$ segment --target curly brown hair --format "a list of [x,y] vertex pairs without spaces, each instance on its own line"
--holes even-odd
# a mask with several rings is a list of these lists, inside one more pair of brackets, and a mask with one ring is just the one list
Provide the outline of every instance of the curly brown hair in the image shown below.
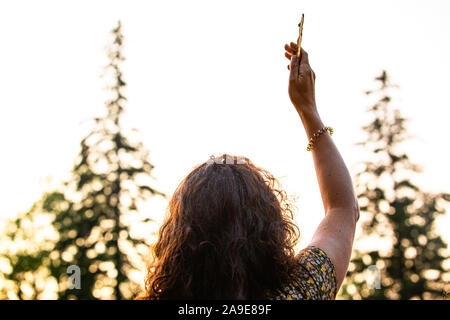
[[293,207],[286,194],[281,188],[278,180],[264,169],[257,167],[248,159],[224,154],[198,166],[186,176],[177,188],[168,205],[168,214],[159,231],[159,237],[152,249],[153,260],[149,267],[145,283],[146,291],[140,299],[158,300],[167,299],[264,299],[269,292],[280,287],[288,278],[295,264],[295,256],[294,247],[299,238],[299,229],[293,221]]

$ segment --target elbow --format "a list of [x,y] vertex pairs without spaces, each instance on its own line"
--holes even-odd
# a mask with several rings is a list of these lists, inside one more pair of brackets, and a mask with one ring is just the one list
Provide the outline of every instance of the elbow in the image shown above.
[[360,214],[360,210],[357,198],[354,196],[350,196],[345,199],[339,199],[339,203],[338,203],[334,205],[330,205],[326,208],[325,212],[332,211],[336,209],[341,211],[346,212],[347,216],[353,218],[354,222],[358,221]]
[[356,198],[355,199],[355,200],[352,211],[353,211],[354,217],[354,219],[355,225],[359,219],[360,215],[360,211],[358,202]]
[[355,227],[358,220],[359,220],[360,212],[359,206],[357,201],[355,197],[354,201],[348,201],[344,204],[346,205],[334,206],[330,207],[325,211],[327,216],[330,213],[337,214],[347,221],[348,223],[352,223]]

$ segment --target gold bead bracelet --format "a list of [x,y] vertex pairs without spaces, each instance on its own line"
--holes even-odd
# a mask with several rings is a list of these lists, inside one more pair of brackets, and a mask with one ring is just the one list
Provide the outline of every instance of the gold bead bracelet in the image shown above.
[[314,144],[320,136],[321,135],[326,132],[327,132],[331,135],[329,136],[333,135],[334,131],[333,127],[325,126],[312,135],[306,149],[308,150],[306,151],[311,151],[314,145]]

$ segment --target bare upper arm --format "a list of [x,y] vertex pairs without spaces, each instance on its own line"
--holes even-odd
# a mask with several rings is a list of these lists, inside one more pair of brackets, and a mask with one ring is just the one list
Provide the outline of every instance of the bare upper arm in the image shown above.
[[357,216],[358,214],[357,209],[350,209],[337,208],[333,209],[330,209],[319,225],[313,236],[310,246],[315,246],[323,250],[331,260],[336,270],[337,280],[337,289],[338,291],[346,275],[351,256]]

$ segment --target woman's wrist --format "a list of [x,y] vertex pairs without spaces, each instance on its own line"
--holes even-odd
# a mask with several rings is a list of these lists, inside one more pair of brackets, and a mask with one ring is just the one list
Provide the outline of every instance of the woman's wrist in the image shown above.
[[305,110],[301,111],[298,112],[306,132],[308,140],[309,140],[314,133],[324,127],[324,125],[317,111],[314,106],[314,109],[310,108],[309,110]]

